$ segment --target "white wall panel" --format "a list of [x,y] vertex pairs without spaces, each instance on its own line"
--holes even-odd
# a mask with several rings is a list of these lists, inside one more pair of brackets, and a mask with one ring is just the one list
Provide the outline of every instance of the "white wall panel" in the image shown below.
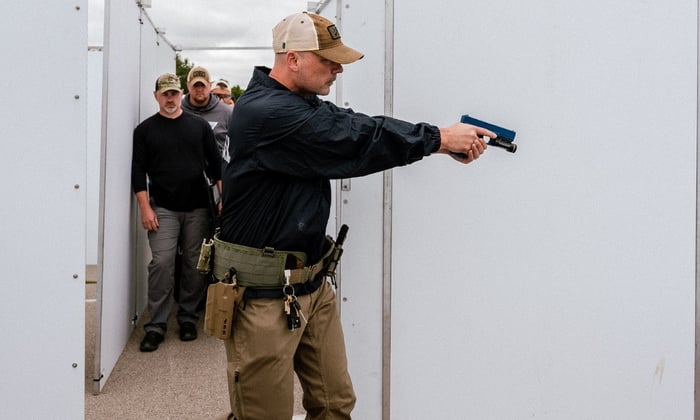
[[[99,262],[101,270],[98,276],[98,312],[101,328],[99,335],[95,378],[99,380],[96,387],[101,389],[118,359],[146,303],[146,266],[148,258],[148,246],[146,236],[137,221],[139,217],[131,187],[130,176],[133,130],[140,121],[158,110],[152,94],[157,75],[166,71],[174,72],[174,54],[166,44],[158,41],[153,29],[142,16],[136,3],[108,1],[105,7],[107,17],[106,24],[104,57],[105,65],[103,99],[104,103],[102,163],[102,208],[100,238],[102,249]],[[165,58],[170,56],[170,64]]]
[[99,207],[100,203],[99,194],[101,186],[100,178],[102,111],[102,86],[103,54],[101,49],[88,49],[87,108],[87,196],[86,219],[86,264],[91,265],[97,264],[98,256],[99,220]]
[[[444,156],[434,156],[421,163],[394,171],[391,391],[391,419],[532,419],[692,419],[694,374],[697,75],[697,2],[652,3],[634,0],[579,4],[568,2],[525,3],[508,0],[488,2],[447,1],[432,9],[419,2],[395,2],[394,116],[448,126],[465,113],[517,130],[519,149],[515,156],[493,147],[476,163],[463,167]],[[343,84],[359,83],[376,78],[375,70],[353,65],[346,67]],[[383,54],[379,38],[350,44],[369,55]],[[361,337],[347,333],[349,354],[364,351]],[[357,29],[363,20],[348,13],[342,22]],[[372,1],[349,2],[352,11],[372,6]],[[363,197],[354,189],[356,207],[361,209]],[[375,309],[374,323],[381,323],[381,309]]]
[[132,330],[131,319],[135,309],[133,282],[135,272],[133,243],[135,230],[131,223],[130,171],[131,151],[131,133],[138,121],[139,99],[139,37],[140,33],[139,10],[135,3],[114,1],[107,1],[105,5],[105,29],[103,58],[105,67],[103,82],[103,115],[102,174],[100,236],[101,254],[98,262],[101,270],[98,274],[98,312],[99,322],[97,359],[95,365],[99,370],[94,379],[101,379],[97,385],[101,388],[115,365]]
[[[339,292],[341,303],[341,314],[347,345],[348,364],[358,401],[352,416],[361,419],[374,419],[381,414],[383,364],[382,366],[383,325],[380,317],[383,299],[382,255],[383,245],[382,215],[383,203],[383,177],[381,173],[344,181],[345,189],[339,187],[341,220],[350,227],[341,264],[341,285]],[[344,66],[344,71],[337,84],[337,104],[371,115],[380,115],[384,113],[384,56],[382,48],[384,37],[384,4],[380,2],[368,2],[360,8],[355,2],[342,2],[339,14],[336,2],[332,2],[321,13],[338,23],[344,43],[365,53],[365,57],[355,63]]]
[[[81,0],[72,2],[11,2],[3,5],[2,26],[6,39],[1,50],[8,63],[0,70],[0,86],[4,95],[0,112],[4,117],[0,129],[0,193],[4,198],[0,209],[0,230],[5,241],[0,258],[3,269],[0,320],[2,335],[0,402],[3,418],[82,418],[84,410],[84,324],[86,160],[87,3]],[[36,86],[42,86],[50,96],[48,102],[36,96]]]

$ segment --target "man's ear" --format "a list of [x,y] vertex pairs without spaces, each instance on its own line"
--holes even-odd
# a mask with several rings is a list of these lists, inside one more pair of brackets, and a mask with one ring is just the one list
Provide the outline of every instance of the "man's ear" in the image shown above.
[[293,71],[298,71],[300,58],[300,54],[298,52],[294,51],[287,51],[285,59],[286,59],[286,63],[288,68]]

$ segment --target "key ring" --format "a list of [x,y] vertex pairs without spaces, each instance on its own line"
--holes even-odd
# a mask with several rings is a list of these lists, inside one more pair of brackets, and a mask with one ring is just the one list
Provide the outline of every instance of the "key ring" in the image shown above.
[[[285,297],[295,297],[295,294],[294,287],[290,284],[291,270],[286,269],[284,272],[285,280],[285,284],[282,289],[283,293]],[[289,287],[291,289],[291,293],[287,292]]]
[[293,286],[289,284],[287,284],[283,286],[282,290],[285,297],[295,297],[295,291]]

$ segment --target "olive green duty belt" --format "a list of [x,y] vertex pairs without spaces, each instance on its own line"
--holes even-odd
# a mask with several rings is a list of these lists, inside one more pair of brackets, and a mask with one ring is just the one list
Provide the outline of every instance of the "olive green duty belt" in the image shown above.
[[[258,288],[275,288],[284,286],[287,282],[285,271],[289,274],[288,284],[303,283],[312,279],[325,268],[325,261],[334,249],[331,245],[328,252],[316,264],[306,265],[307,255],[302,252],[276,250],[270,247],[262,248],[254,248],[222,241],[217,232],[214,236],[214,276],[218,279],[222,279],[230,268],[235,268],[237,276],[237,282],[240,286]],[[303,268],[284,270],[289,255],[293,256],[304,264]]]

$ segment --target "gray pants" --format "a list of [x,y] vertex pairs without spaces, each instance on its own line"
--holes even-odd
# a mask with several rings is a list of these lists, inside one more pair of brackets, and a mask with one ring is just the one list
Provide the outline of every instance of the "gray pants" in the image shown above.
[[182,261],[179,296],[179,309],[177,315],[178,325],[187,322],[197,323],[198,317],[196,309],[206,291],[207,283],[205,277],[198,272],[196,267],[203,238],[210,236],[209,209],[198,209],[188,212],[177,212],[153,206],[158,218],[159,226],[158,231],[149,231],[148,236],[152,259],[148,266],[148,307],[151,319],[144,326],[145,332],[154,331],[164,335],[167,328],[167,322],[172,308],[175,280],[175,265],[178,243],[182,252]]

